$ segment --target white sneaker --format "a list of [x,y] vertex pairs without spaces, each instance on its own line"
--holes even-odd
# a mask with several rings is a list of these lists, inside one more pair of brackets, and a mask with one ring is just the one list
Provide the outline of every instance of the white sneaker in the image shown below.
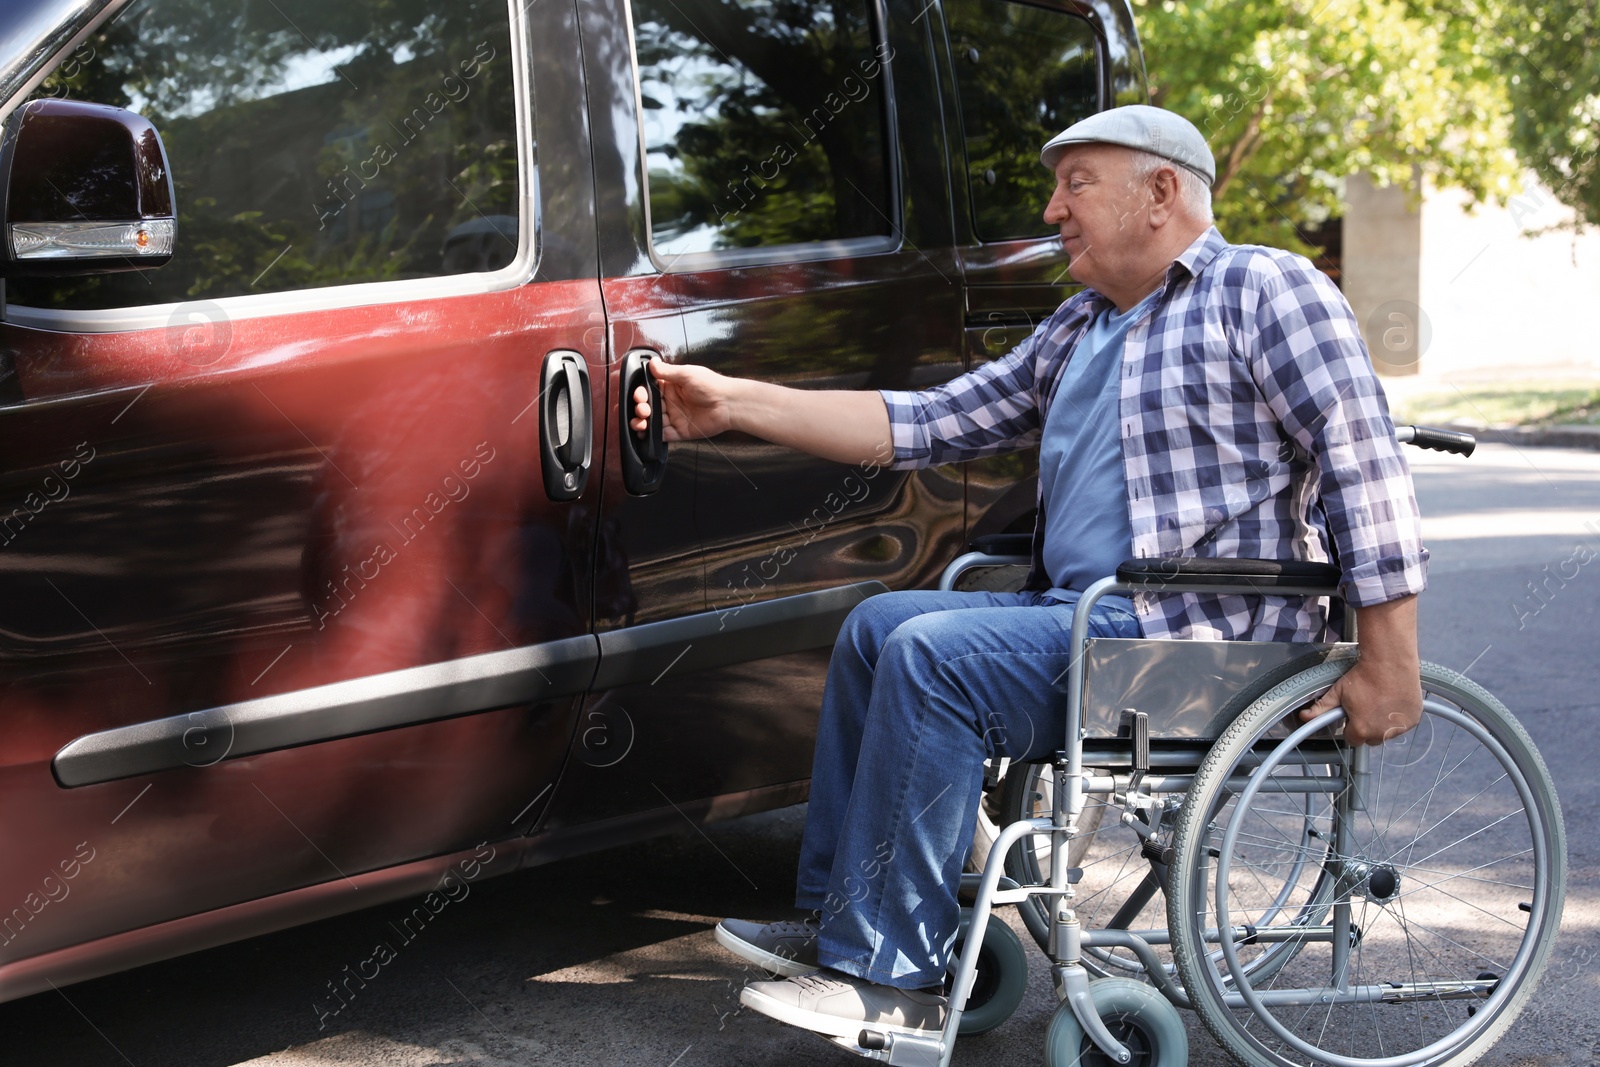
[[766,972],[784,977],[794,977],[818,970],[818,939],[820,924],[817,919],[777,922],[764,925],[737,919],[725,919],[716,926],[715,935],[718,942],[732,953],[763,968]]
[[749,983],[741,993],[742,1004],[784,1023],[829,1036],[855,1039],[866,1024],[883,1031],[929,1033],[944,1028],[948,999],[940,994],[881,986],[831,969],[782,980]]

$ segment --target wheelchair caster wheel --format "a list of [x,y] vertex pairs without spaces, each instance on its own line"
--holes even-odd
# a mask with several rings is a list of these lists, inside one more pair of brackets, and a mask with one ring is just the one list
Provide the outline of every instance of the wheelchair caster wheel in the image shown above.
[[[1133,1054],[1131,1061],[1121,1067],[1186,1067],[1188,1050],[1186,1030],[1177,1010],[1150,985],[1131,979],[1110,978],[1093,981],[1088,985],[1097,1014],[1110,1032]],[[1045,1067],[1119,1067],[1112,1058],[1094,1044],[1074,1014],[1070,1003],[1062,1002],[1055,1011],[1046,1035]]]
[[[1027,953],[1017,935],[999,916],[991,914],[981,944],[973,988],[959,1023],[959,1035],[973,1035],[985,1033],[999,1026],[1009,1018],[1020,1004],[1026,992],[1028,969]],[[953,981],[958,960],[967,942],[971,918],[970,909],[962,909],[960,925],[948,969],[946,984],[947,994]]]

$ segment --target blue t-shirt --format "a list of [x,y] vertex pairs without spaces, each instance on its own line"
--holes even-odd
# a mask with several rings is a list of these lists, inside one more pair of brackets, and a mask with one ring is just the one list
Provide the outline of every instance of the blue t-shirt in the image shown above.
[[1110,306],[1100,312],[1079,341],[1065,367],[1044,428],[1040,452],[1040,475],[1046,516],[1043,563],[1055,591],[1083,591],[1095,581],[1113,573],[1118,565],[1133,555],[1126,482],[1119,436],[1119,376],[1126,333],[1150,302],[1148,297],[1122,315]]

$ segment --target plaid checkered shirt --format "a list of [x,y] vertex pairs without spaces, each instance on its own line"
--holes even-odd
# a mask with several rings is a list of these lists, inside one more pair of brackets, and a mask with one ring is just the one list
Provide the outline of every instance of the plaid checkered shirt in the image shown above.
[[[1333,282],[1301,256],[1270,248],[1230,245],[1211,227],[1173,261],[1151,307],[1127,333],[1117,406],[1134,557],[1234,557],[1327,562],[1336,545],[1343,595],[1355,607],[1374,605],[1424,590],[1426,557],[1411,477],[1354,316]],[[972,459],[1037,446],[1064,368],[1088,326],[1109,301],[1091,289],[1070,298],[1009,354],[930,390],[881,392],[888,408],[897,468],[914,468]],[[1211,639],[1316,640],[1328,637],[1327,600],[1298,597],[1141,593],[1134,598],[1145,636]],[[1050,587],[1040,561],[1045,507],[1040,507],[1030,588]]]

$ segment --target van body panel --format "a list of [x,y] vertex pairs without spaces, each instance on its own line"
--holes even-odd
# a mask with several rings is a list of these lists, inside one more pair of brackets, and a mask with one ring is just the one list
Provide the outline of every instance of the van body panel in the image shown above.
[[[516,217],[485,217],[454,232],[490,246],[515,227],[519,256],[480,274],[231,297],[200,305],[81,313],[16,306],[0,322],[0,706],[8,742],[0,756],[0,814],[7,863],[1,886],[0,999],[411,893],[484,841],[503,851],[488,873],[804,798],[828,649],[824,631],[873,590],[927,586],[970,534],[1017,525],[1032,504],[1029,460],[910,472],[822,463],[737,435],[672,445],[660,489],[631,496],[621,478],[622,360],[635,351],[802,387],[917,389],[955,376],[1051,309],[1067,286],[1059,243],[1048,237],[984,242],[974,230],[954,57],[940,6],[894,0],[870,6],[884,61],[855,105],[882,117],[888,190],[881,232],[837,241],[665,257],[653,239],[629,0],[511,4],[524,194]],[[577,354],[588,373],[592,471],[575,500],[551,500],[541,465],[541,370],[556,351]],[[1101,36],[1104,105],[1142,88],[1142,67],[1125,4],[1035,4],[1088,18]],[[106,6],[56,0],[55,66]],[[560,650],[560,679],[514,675],[545,663],[541,649]],[[28,3],[0,17],[36,16],[49,3]],[[79,757],[136,752],[143,763]]]

